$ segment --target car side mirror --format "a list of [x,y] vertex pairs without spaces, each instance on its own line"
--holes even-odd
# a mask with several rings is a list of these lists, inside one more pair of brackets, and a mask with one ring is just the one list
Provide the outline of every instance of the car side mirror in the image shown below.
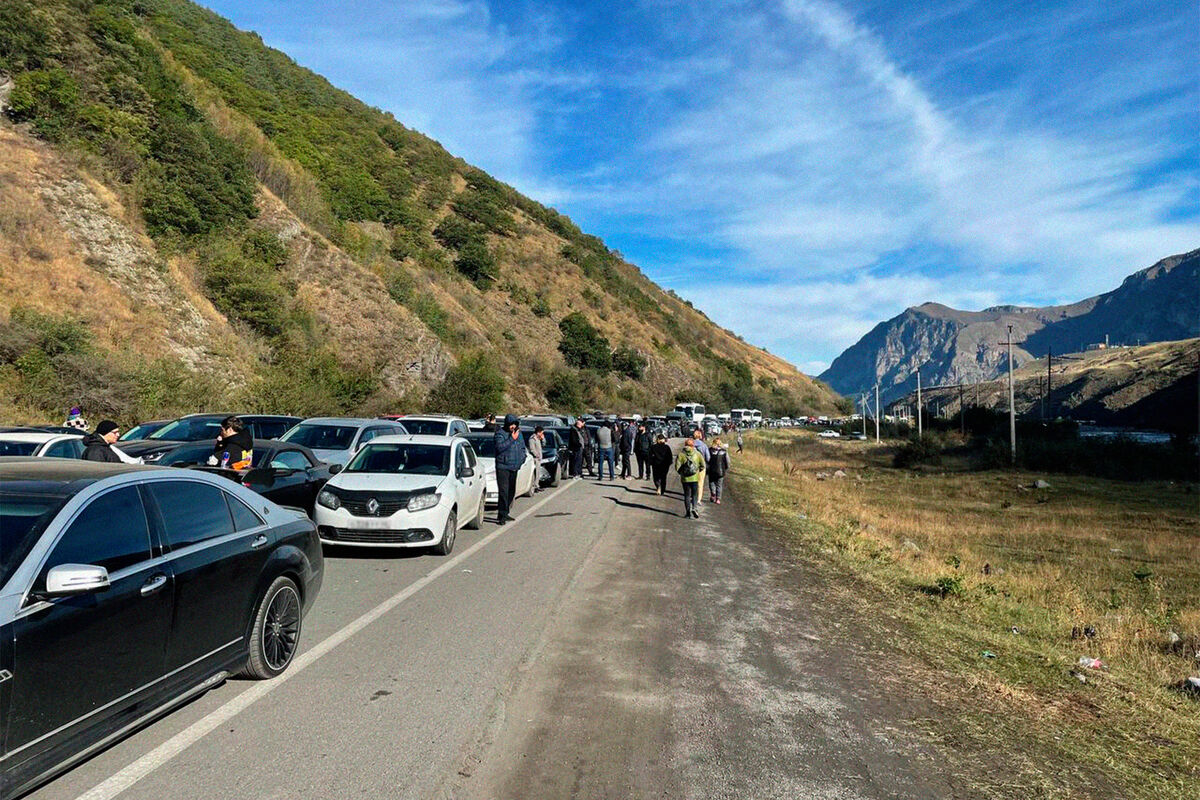
[[98,592],[106,590],[111,586],[107,569],[101,566],[77,564],[63,564],[51,568],[47,574],[45,589],[37,594],[42,598],[51,598],[73,596]]
[[331,476],[335,475],[339,473],[343,470],[343,465],[335,463],[329,466],[329,472]]
[[458,473],[458,477],[461,478],[473,477],[476,474],[473,468],[469,466],[464,466],[459,469]]

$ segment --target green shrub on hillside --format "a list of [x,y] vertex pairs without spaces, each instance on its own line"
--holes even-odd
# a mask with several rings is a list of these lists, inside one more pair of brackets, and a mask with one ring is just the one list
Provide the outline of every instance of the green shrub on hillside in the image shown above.
[[450,413],[469,418],[481,417],[502,407],[504,403],[505,379],[492,359],[484,353],[474,353],[466,356],[455,366],[451,368],[443,380],[433,388],[428,397],[428,407],[439,412]]
[[575,412],[582,410],[583,404],[583,385],[577,373],[571,370],[559,368],[552,372],[544,393],[551,408],[558,411]]
[[496,277],[496,263],[495,259],[484,242],[476,241],[469,241],[460,251],[454,263],[455,268],[475,284],[478,288],[486,290],[491,286]]
[[646,358],[629,346],[622,346],[613,351],[611,358],[613,370],[627,377],[634,379],[641,379],[648,362]]
[[561,319],[559,326],[562,337],[558,347],[569,365],[583,369],[589,369],[605,372],[610,371],[612,364],[612,354],[608,340],[592,325],[582,313],[574,312]]

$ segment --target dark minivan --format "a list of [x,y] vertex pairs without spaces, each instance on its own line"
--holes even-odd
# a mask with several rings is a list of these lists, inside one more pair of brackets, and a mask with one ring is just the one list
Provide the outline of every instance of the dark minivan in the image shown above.
[[0,799],[16,797],[236,672],[264,680],[285,671],[296,653],[303,617],[319,590],[323,572],[321,548],[312,521],[222,477],[196,471],[53,459],[0,458]]

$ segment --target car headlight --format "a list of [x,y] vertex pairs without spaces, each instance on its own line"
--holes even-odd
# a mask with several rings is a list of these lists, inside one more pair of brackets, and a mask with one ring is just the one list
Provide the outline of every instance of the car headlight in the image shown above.
[[331,491],[323,490],[317,495],[317,502],[322,506],[334,510],[341,508],[341,502],[339,497]]
[[426,493],[412,497],[407,504],[407,511],[414,512],[424,510],[436,506],[440,501],[441,495],[437,493]]

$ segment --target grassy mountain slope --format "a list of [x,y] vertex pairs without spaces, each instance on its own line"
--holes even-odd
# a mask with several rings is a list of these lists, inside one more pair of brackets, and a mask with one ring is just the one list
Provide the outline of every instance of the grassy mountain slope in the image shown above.
[[[829,411],[837,400],[828,388],[719,327],[557,212],[520,195],[379,110],[372,109],[212,13],[184,0],[11,0],[0,6],[0,85],[10,75],[0,149],[0,179],[25,193],[0,209],[0,252],[14,267],[0,284],[0,383],[12,389],[15,414],[28,416],[82,400],[86,384],[73,373],[81,359],[109,373],[110,390],[87,399],[100,410],[164,413],[197,406],[270,407],[300,413],[391,410],[419,406],[427,391],[472,353],[485,353],[506,379],[508,402],[520,408],[601,406],[617,408],[661,407],[686,396],[715,406],[752,405],[779,412]],[[147,361],[195,377],[190,395],[144,385]],[[44,289],[47,272],[79,288],[83,302]],[[124,244],[97,248],[98,235]],[[568,316],[571,343],[560,349]],[[68,345],[54,337],[72,330]]]

